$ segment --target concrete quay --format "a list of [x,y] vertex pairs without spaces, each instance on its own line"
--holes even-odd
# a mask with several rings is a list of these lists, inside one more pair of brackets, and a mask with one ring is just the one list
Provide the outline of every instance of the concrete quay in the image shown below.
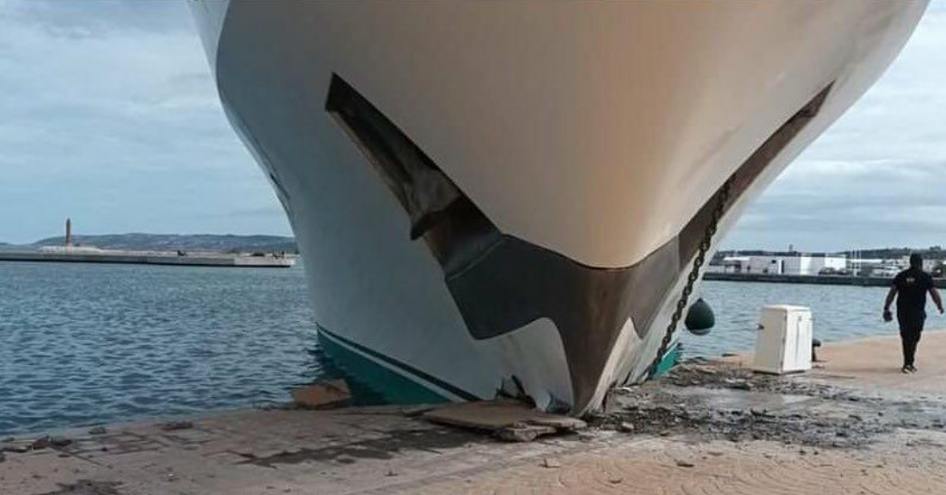
[[809,373],[780,377],[754,374],[745,368],[748,355],[715,362],[689,362],[659,381],[614,392],[606,413],[588,419],[592,427],[577,434],[543,437],[531,443],[507,443],[479,433],[432,424],[397,407],[353,408],[324,411],[296,410],[249,410],[212,414],[182,423],[145,422],[62,432],[31,450],[37,436],[6,441],[0,469],[0,493],[15,495],[56,494],[125,495],[172,494],[245,494],[514,493],[815,494],[946,494],[946,332],[926,332],[920,346],[917,375],[899,373],[899,342],[892,336],[825,345],[818,354],[824,361]]

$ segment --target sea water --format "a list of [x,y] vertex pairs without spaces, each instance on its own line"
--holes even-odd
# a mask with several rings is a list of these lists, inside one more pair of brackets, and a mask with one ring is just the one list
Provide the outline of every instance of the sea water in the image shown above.
[[[302,268],[276,269],[176,267],[69,263],[0,263],[0,436],[147,418],[186,415],[215,410],[285,403],[292,387],[340,374],[318,350],[315,325]],[[766,304],[800,304],[813,308],[816,337],[826,341],[895,332],[895,327],[880,320],[884,288],[706,282],[701,295],[714,309],[718,325],[708,337],[683,336],[684,356],[717,356],[721,353],[752,349],[761,307]],[[362,388],[356,394],[369,404],[373,399]]]
[[286,401],[291,387],[317,379],[327,371],[317,352],[315,329],[302,269],[217,268],[69,263],[24,263],[0,262],[0,434],[66,427],[155,416],[168,416]]
[[[725,353],[751,350],[755,344],[762,307],[766,305],[783,304],[806,306],[812,310],[814,338],[827,342],[845,340],[855,338],[897,333],[896,323],[883,323],[882,316],[883,305],[888,289],[884,287],[860,287],[856,286],[706,281],[703,286],[701,297],[712,306],[716,317],[716,326],[708,336],[701,337],[692,335],[681,329],[684,356],[717,357]],[[946,327],[946,320],[936,314],[930,302],[928,327]]]

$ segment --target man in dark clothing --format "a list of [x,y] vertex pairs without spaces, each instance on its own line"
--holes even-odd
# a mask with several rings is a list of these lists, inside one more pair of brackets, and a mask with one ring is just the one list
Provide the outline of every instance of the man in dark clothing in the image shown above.
[[895,278],[886,298],[884,309],[884,321],[892,321],[890,307],[896,296],[897,306],[897,317],[900,329],[903,351],[904,362],[901,372],[906,373],[917,372],[914,364],[916,348],[919,341],[926,317],[925,309],[927,292],[929,293],[940,313],[944,312],[943,305],[940,295],[934,285],[931,275],[922,270],[923,260],[919,254],[914,253],[910,257],[910,268],[899,273]]

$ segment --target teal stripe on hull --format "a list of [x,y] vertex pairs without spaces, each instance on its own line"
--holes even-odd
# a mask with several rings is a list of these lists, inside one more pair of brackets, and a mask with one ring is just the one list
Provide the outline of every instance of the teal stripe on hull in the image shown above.
[[449,402],[449,399],[361,355],[337,343],[331,336],[327,336],[325,329],[319,328],[319,343],[322,349],[331,360],[333,364],[358,380],[383,398],[386,403],[393,404],[421,404]]
[[[450,402],[451,399],[402,375],[347,347],[338,343],[336,339],[357,349],[361,347],[318,326],[319,343],[322,350],[334,365],[381,397],[387,404],[424,404]],[[682,348],[677,344],[666,353],[658,365],[655,378],[667,373],[681,360]],[[468,400],[477,400],[478,398],[461,390],[456,390],[459,397]],[[407,366],[393,361],[392,365],[404,370]],[[361,351],[370,355],[374,354],[369,348]],[[378,355],[379,360],[387,361],[391,359]],[[405,373],[411,373],[412,369],[405,369]],[[454,388],[448,384],[442,384],[447,387]]]
[[671,370],[680,360],[682,353],[681,345],[676,344],[670,351],[666,353],[658,365],[654,377],[662,376]]

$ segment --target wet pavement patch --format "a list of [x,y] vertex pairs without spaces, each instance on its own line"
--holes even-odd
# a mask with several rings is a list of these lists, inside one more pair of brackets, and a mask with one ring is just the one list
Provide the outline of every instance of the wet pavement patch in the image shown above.
[[686,434],[715,439],[727,439],[735,442],[753,440],[770,440],[784,443],[824,447],[853,447],[866,444],[876,435],[892,431],[892,426],[878,421],[860,421],[845,417],[834,417],[792,412],[771,412],[765,409],[696,409],[681,405],[639,404],[626,406],[604,417],[599,423],[601,427],[617,429],[622,431],[667,436],[671,434]]
[[720,363],[704,363],[700,360],[695,360],[677,366],[665,377],[658,382],[683,387],[704,387],[708,388],[768,392],[782,394],[801,395],[832,400],[851,400],[858,401],[866,398],[855,395],[849,390],[829,385],[800,380],[796,377],[804,375],[776,375],[757,373],[749,369]]
[[806,381],[798,377],[766,375],[718,363],[681,364],[663,379],[640,386],[616,390],[610,400],[608,412],[589,419],[596,428],[621,431],[628,434],[687,435],[700,440],[727,439],[733,442],[763,440],[821,448],[846,448],[863,446],[875,440],[879,435],[892,432],[895,428],[942,429],[946,423],[946,410],[942,404],[922,401],[896,401],[858,395],[855,391]]
[[121,482],[80,480],[75,483],[69,484],[60,484],[60,489],[54,491],[41,494],[42,495],[124,495],[119,489]]
[[307,462],[337,462],[350,465],[361,459],[386,460],[391,459],[396,455],[409,451],[428,451],[435,452],[439,449],[456,447],[473,442],[489,441],[481,435],[460,430],[442,429],[403,429],[385,432],[376,438],[317,448],[305,448],[259,457],[251,453],[239,453],[245,460],[240,464],[251,464],[266,467],[274,467],[280,464],[297,464]]
[[165,431],[175,431],[188,429],[192,429],[195,425],[189,421],[171,421],[173,422],[168,422],[161,425],[160,428]]

